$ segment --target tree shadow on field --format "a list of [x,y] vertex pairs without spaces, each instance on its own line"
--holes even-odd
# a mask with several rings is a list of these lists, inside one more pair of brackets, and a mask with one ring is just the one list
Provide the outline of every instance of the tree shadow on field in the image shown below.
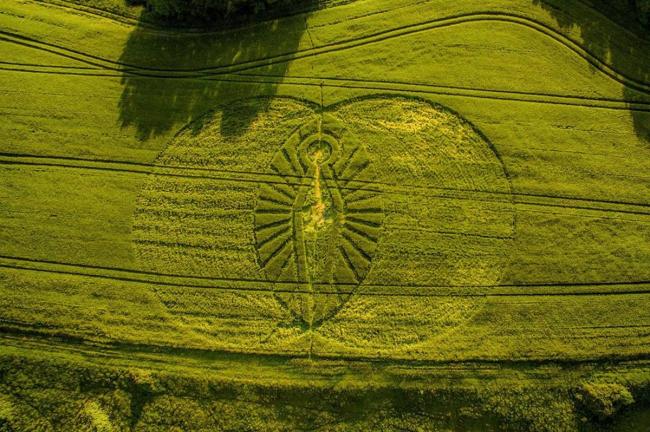
[[[578,27],[583,40],[581,45],[593,55],[607,63],[618,72],[639,82],[650,84],[650,22],[644,22],[648,17],[641,17],[635,8],[633,0],[532,0],[534,4],[548,11],[562,28]],[[641,138],[650,141],[650,113],[641,111],[630,110],[636,134]],[[626,86],[623,92],[623,99],[630,102],[650,99],[650,94]],[[611,25],[617,29],[613,33],[607,24],[607,19],[616,23]],[[594,10],[585,12],[589,8]]]
[[[122,80],[123,89],[119,103],[121,127],[135,127],[141,141],[177,130],[209,111],[236,99],[257,96],[273,96],[277,90],[278,83],[285,74],[292,54],[297,50],[306,28],[306,13],[257,23],[244,28],[220,31],[160,30],[142,22],[131,32],[119,61],[124,69]],[[242,82],[242,77],[224,74],[219,67],[236,65],[246,61],[262,59],[287,54],[287,61],[264,65],[255,71],[278,77],[275,81],[269,78],[255,82]],[[255,111],[231,113],[226,107],[222,110],[223,125],[222,132],[233,135],[241,135],[264,107],[261,103]]]

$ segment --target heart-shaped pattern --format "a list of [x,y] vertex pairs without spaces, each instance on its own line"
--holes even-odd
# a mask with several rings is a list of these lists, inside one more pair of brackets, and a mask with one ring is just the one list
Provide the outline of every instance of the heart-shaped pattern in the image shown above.
[[241,100],[207,115],[182,129],[155,161],[156,168],[145,183],[137,201],[133,223],[134,250],[143,269],[163,275],[175,274],[174,285],[160,285],[155,291],[171,313],[216,347],[295,352],[305,349],[330,353],[393,352],[400,345],[421,343],[451,329],[475,315],[482,304],[481,297],[456,296],[465,292],[482,292],[497,283],[510,256],[508,252],[515,235],[514,214],[510,184],[498,154],[485,137],[455,112],[420,99],[401,96],[375,95],[323,107],[305,101],[282,97]]

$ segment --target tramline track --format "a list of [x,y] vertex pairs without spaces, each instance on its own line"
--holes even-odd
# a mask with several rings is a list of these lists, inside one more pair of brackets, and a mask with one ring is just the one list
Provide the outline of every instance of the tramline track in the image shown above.
[[[291,185],[300,186],[302,180],[310,178],[303,176],[294,176],[294,180],[288,182],[279,175],[271,173],[236,171],[177,166],[166,166],[149,163],[141,163],[125,161],[115,161],[78,158],[5,153],[0,153],[0,166],[50,167],[50,168],[91,170],[140,175],[155,174],[160,176],[239,183]],[[342,178],[348,185],[341,188],[352,191],[366,191],[375,192],[381,190],[385,193],[396,195],[410,195],[415,194],[429,198],[471,200],[494,202],[510,202],[508,196],[498,191],[462,189],[441,186],[425,185],[406,185],[375,181],[350,179]],[[650,216],[650,203],[633,202],[585,197],[559,196],[515,191],[511,192],[515,198],[513,203],[532,206],[555,207],[643,216]]]
[[[53,261],[0,255],[0,268],[28,272],[47,273],[64,276],[75,276],[102,279],[123,283],[132,283],[192,289],[200,289],[257,293],[311,293],[306,289],[307,281],[280,281],[261,278],[230,278],[159,273],[155,272],[100,266],[65,263]],[[349,293],[361,296],[412,297],[489,297],[582,296],[650,294],[650,280],[632,281],[557,282],[547,282],[516,284],[476,285],[428,285],[424,284],[399,285],[368,283],[362,284],[362,290],[355,292],[351,290]],[[319,295],[338,295],[347,288],[354,288],[354,283],[340,283],[317,284]],[[338,289],[331,290],[332,285]]]

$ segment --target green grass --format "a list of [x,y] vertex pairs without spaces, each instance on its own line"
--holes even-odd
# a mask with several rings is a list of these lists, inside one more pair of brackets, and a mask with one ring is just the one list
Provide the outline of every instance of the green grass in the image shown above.
[[648,426],[650,321],[650,41],[582,2],[359,0],[232,30],[160,29],[137,7],[110,0],[77,2],[5,0],[0,8],[0,282],[0,431],[314,430],[533,431],[642,431]]

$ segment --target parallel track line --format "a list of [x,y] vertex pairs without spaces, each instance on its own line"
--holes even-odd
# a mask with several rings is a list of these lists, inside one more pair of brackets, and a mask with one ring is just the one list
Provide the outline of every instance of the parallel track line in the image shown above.
[[[312,284],[316,286],[325,286],[350,287],[351,291],[331,290],[333,291],[319,290],[316,294],[331,295],[349,295],[353,294],[365,296],[412,297],[536,297],[643,294],[650,294],[650,281],[641,280],[637,281],[554,282],[484,285],[426,285],[366,284],[342,283]],[[132,283],[141,283],[146,285],[242,292],[282,293],[295,294],[310,294],[314,292],[309,289],[294,288],[309,285],[308,281],[275,281],[271,280],[238,278],[224,278],[160,274],[153,272],[61,263],[50,261],[4,256],[0,256],[4,263],[0,262],[0,267],[5,269],[101,279]],[[507,288],[513,289],[556,288],[587,288],[634,287],[647,285],[647,289],[633,289],[617,291],[581,291],[559,292],[502,292],[436,293],[416,291],[411,293],[381,292],[358,292],[358,289],[380,288],[429,290],[438,289],[474,289],[495,290]],[[250,287],[218,285],[219,282],[250,283]],[[99,269],[120,274],[112,275],[89,272],[88,269]],[[163,277],[176,280],[147,279],[146,276]],[[212,284],[200,284],[186,281],[194,281],[215,282]],[[53,265],[60,267],[59,269],[49,268]],[[274,288],[258,286],[267,284]],[[10,261],[18,262],[24,264],[15,264]]]
[[[598,204],[635,207],[641,209],[650,209],[650,203],[629,202],[617,200],[594,199],[583,197],[559,196],[521,192],[489,191],[431,186],[403,185],[374,181],[359,182],[368,187],[360,187],[344,186],[340,189],[355,191],[367,191],[381,193],[389,195],[415,195],[431,198],[454,200],[475,201],[571,209],[645,216],[650,216],[650,211],[635,210],[627,208],[610,208],[584,205],[536,202],[525,198],[538,198],[556,201],[561,200]],[[252,178],[230,177],[214,175],[198,174],[194,175],[175,173],[174,169],[191,172],[196,170],[191,168],[179,167],[168,167],[150,164],[125,163],[137,167],[142,167],[142,170],[112,166],[86,165],[77,165],[73,163],[43,162],[38,162],[19,160],[14,156],[6,156],[9,160],[1,158],[6,154],[0,154],[0,165],[38,167],[68,169],[92,170],[130,174],[149,175],[196,180],[220,181],[238,183],[303,186],[301,182],[292,183],[282,179],[279,174],[270,174],[254,172],[246,172]],[[448,192],[470,193],[471,197],[456,195],[434,194],[426,192],[433,190]],[[216,174],[225,174],[229,171],[212,170]],[[51,160],[52,157],[39,158],[30,156],[29,158]],[[392,191],[384,188],[397,188]],[[162,168],[168,172],[161,172]],[[109,165],[112,163],[100,162]],[[236,172],[241,175],[245,172]],[[353,179],[352,183],[358,182]],[[264,178],[253,178],[257,176]]]
[[[424,21],[377,32],[360,38],[349,38],[321,45],[315,48],[309,48],[246,61],[236,62],[227,65],[180,69],[145,67],[112,60],[57,45],[43,42],[21,35],[5,31],[0,31],[0,35],[4,35],[3,39],[10,42],[12,37],[16,42],[22,41],[22,45],[39,44],[49,47],[51,52],[56,54],[55,50],[65,51],[90,58],[92,63],[98,61],[127,68],[158,72],[187,73],[207,72],[211,74],[224,74],[249,70],[264,66],[268,66],[327,53],[336,52],[380,42],[425,31],[471,22],[506,22],[523,26],[543,34],[559,43],[580,57],[609,78],[620,83],[625,86],[646,94],[650,94],[650,83],[630,77],[619,71],[603,61],[577,42],[562,34],[543,22],[517,14],[502,12],[485,11],[464,14],[460,14],[448,17]],[[107,65],[95,64],[101,67],[112,68]]]

